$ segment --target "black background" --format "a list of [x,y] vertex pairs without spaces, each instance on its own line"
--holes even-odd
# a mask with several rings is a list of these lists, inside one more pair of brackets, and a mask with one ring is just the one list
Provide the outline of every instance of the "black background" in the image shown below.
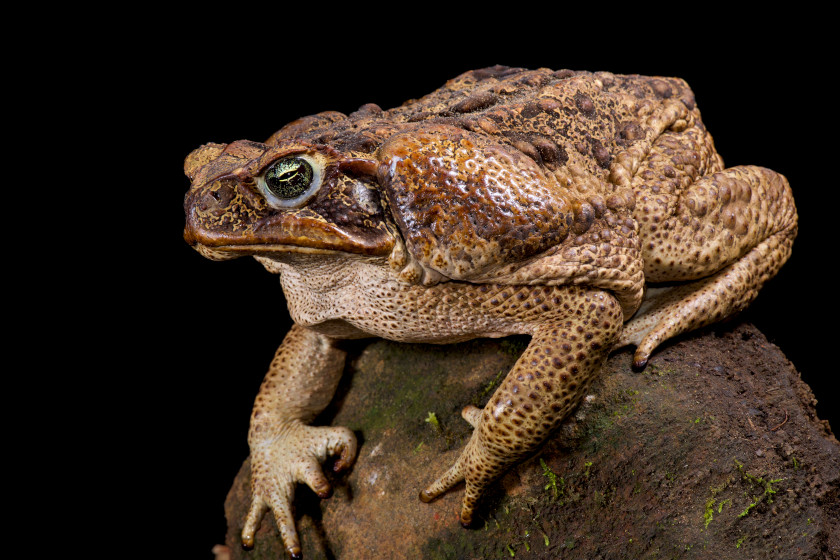
[[386,109],[429,92],[465,70],[498,64],[682,77],[693,89],[706,125],[727,165],[751,164],[769,167],[789,177],[799,211],[800,229],[791,259],[744,314],[786,353],[819,398],[818,414],[838,427],[836,368],[824,364],[835,343],[836,194],[835,87],[831,84],[826,37],[816,28],[796,21],[712,20],[685,14],[660,23],[635,13],[620,17],[621,29],[609,29],[593,5],[589,17],[571,21],[558,14],[501,15],[491,21],[436,19],[409,26],[407,15],[374,21],[372,12],[328,19],[298,14],[213,12],[204,24],[150,24],[119,42],[117,59],[103,56],[112,42],[104,40],[87,55],[96,57],[97,84],[76,127],[96,125],[96,141],[76,148],[81,160],[106,163],[94,183],[109,195],[108,211],[98,213],[95,226],[107,225],[109,234],[94,260],[109,265],[86,277],[92,303],[72,302],[76,311],[96,308],[99,330],[96,343],[86,348],[96,366],[97,403],[78,407],[81,416],[113,435],[97,437],[100,464],[110,461],[112,447],[121,449],[118,482],[102,485],[103,500],[118,500],[127,511],[142,506],[152,512],[130,528],[154,548],[155,534],[173,537],[167,554],[210,558],[210,548],[224,539],[223,503],[230,483],[248,452],[246,438],[250,409],[266,367],[290,323],[278,281],[251,258],[219,263],[206,260],[183,242],[183,158],[202,143],[265,139],[289,120],[328,109],[348,113],[370,101]]

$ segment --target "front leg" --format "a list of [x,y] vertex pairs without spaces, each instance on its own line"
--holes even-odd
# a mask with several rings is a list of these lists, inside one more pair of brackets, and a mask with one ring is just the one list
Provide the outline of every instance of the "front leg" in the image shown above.
[[471,523],[477,501],[491,482],[503,474],[511,465],[536,451],[548,436],[577,405],[602,365],[621,328],[623,317],[621,307],[611,294],[599,290],[568,286],[552,288],[552,294],[541,304],[547,308],[536,320],[531,331],[532,340],[483,410],[470,406],[464,409],[463,416],[475,429],[456,463],[419,495],[427,503],[463,480],[467,483],[461,513],[461,523],[466,526]]
[[286,549],[293,558],[300,558],[300,545],[294,522],[292,503],[296,483],[304,482],[322,499],[331,495],[331,488],[323,473],[320,465],[328,456],[341,454],[333,469],[338,471],[351,465],[356,455],[356,440],[350,429],[338,427],[312,427],[307,425],[326,407],[332,398],[343,370],[345,353],[334,347],[332,339],[295,324],[278,349],[256,399],[252,414],[248,439],[251,452],[251,505],[242,533],[243,546],[253,547],[255,531],[268,508],[273,512]]

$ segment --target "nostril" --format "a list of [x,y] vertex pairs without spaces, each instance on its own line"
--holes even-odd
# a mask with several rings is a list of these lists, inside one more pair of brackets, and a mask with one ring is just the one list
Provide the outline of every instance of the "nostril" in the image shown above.
[[216,208],[228,206],[236,194],[235,191],[235,186],[223,182],[206,190],[202,197],[204,204],[210,207]]

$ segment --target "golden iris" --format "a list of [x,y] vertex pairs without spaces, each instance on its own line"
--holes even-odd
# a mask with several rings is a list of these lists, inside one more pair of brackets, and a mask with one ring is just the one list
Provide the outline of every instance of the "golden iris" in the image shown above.
[[304,193],[309,187],[312,181],[313,171],[309,163],[300,158],[293,157],[283,159],[272,165],[265,174],[265,184],[272,194],[283,199],[293,199]]

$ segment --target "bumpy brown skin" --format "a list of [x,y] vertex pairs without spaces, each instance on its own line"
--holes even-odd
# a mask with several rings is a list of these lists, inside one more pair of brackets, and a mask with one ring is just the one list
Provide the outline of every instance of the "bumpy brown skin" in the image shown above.
[[[691,90],[680,79],[493,67],[460,75],[429,95],[385,112],[371,103],[348,116],[333,111],[300,119],[281,129],[264,144],[246,141],[202,146],[188,157],[184,168],[194,183],[186,197],[186,240],[214,260],[252,254],[280,278],[295,325],[279,348],[256,402],[249,437],[252,453],[252,507],[242,533],[248,545],[265,510],[273,510],[289,554],[300,555],[291,507],[295,482],[304,482],[323,498],[331,492],[319,466],[328,455],[340,454],[336,468],[347,468],[355,458],[356,441],[348,429],[306,426],[329,403],[345,359],[333,340],[374,335],[401,341],[447,343],[473,338],[529,334],[532,342],[484,408],[466,407],[462,415],[476,430],[458,460],[420,494],[426,502],[465,480],[462,522],[468,524],[483,490],[515,462],[533,452],[578,403],[609,351],[617,345],[636,344],[635,364],[642,367],[656,346],[671,337],[728,316],[746,306],[789,256],[798,221],[787,180],[770,170],[753,167],[725,168],[702,124]],[[278,208],[259,184],[263,173],[274,161],[293,154],[320,161],[321,183],[313,198],[297,208]],[[646,290],[646,283],[669,283]]]

